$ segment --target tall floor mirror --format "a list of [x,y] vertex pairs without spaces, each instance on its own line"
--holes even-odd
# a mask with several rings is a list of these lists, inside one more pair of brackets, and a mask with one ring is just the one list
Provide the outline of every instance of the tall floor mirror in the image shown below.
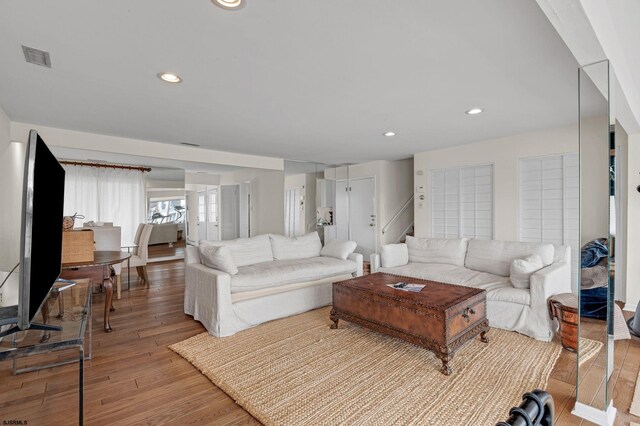
[[614,354],[615,254],[615,208],[616,204],[615,183],[615,118],[612,113],[611,75],[609,61],[605,60],[579,68],[579,127],[580,161],[580,235],[582,250],[576,257],[580,263],[579,308],[579,334],[577,368],[577,381],[575,414],[599,424],[612,424],[615,413],[612,403],[612,379]]

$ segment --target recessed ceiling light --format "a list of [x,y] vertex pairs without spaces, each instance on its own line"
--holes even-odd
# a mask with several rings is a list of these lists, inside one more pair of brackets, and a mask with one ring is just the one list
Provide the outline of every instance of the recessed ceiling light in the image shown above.
[[212,1],[215,5],[227,10],[237,10],[243,7],[244,5],[244,0],[212,0]]
[[182,82],[182,78],[176,74],[172,73],[164,72],[162,72],[157,74],[158,78],[159,78],[164,81],[170,83],[178,83]]
[[383,134],[383,135],[387,137],[391,137],[396,136],[396,133],[392,131],[388,131]]
[[478,114],[483,112],[483,109],[477,108],[473,108],[471,109],[466,111],[466,114],[471,115],[473,115]]

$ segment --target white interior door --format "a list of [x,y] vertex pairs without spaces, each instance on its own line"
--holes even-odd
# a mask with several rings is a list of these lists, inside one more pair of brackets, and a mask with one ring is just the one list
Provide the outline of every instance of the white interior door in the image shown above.
[[197,195],[198,203],[197,228],[198,241],[207,239],[207,232],[206,209],[206,191],[198,191]]
[[222,240],[229,240],[239,238],[239,185],[221,185],[220,188],[220,232]]
[[219,217],[218,208],[218,188],[211,188],[206,191],[207,198],[206,200],[207,212],[206,210],[207,224],[207,240],[219,240],[219,224],[218,215]]
[[375,183],[374,178],[363,178],[350,180],[349,201],[349,231],[350,239],[354,241],[358,244],[356,252],[361,253],[367,260],[370,255],[376,251],[376,232],[377,226],[376,222],[375,201]]
[[336,181],[335,190],[334,224],[336,228],[335,236],[337,240],[345,241],[350,239],[349,234],[349,202],[347,190],[348,188],[348,183],[345,179],[340,181]]

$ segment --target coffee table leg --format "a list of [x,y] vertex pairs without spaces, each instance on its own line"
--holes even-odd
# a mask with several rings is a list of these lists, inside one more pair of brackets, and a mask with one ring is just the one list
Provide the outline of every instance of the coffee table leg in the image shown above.
[[444,375],[448,376],[452,374],[452,370],[449,364],[450,359],[453,357],[448,354],[442,354],[440,357],[442,361],[442,366],[441,371]]
[[483,330],[480,335],[480,338],[481,342],[486,343],[490,342],[489,341],[488,337],[486,336],[487,334],[490,330],[489,324],[487,320],[485,320],[482,325],[484,329]]
[[330,311],[330,316],[331,322],[332,320],[334,324],[331,324],[330,328],[333,329],[337,329],[338,327],[339,318],[336,310],[332,308],[331,313]]

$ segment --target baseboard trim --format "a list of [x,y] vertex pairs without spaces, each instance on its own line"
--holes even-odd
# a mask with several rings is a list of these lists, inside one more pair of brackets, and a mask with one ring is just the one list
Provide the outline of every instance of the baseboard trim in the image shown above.
[[625,303],[625,305],[623,309],[624,311],[635,312],[637,308],[638,305],[636,304],[632,305],[627,303]]
[[610,426],[614,425],[614,421],[618,410],[613,405],[613,401],[611,401],[606,411],[600,410],[588,405],[576,401],[573,411],[572,409],[572,414],[578,417],[603,426]]
[[169,261],[176,260],[180,260],[184,259],[184,254],[180,254],[182,255],[167,256],[161,257],[149,258],[146,263],[153,263]]

